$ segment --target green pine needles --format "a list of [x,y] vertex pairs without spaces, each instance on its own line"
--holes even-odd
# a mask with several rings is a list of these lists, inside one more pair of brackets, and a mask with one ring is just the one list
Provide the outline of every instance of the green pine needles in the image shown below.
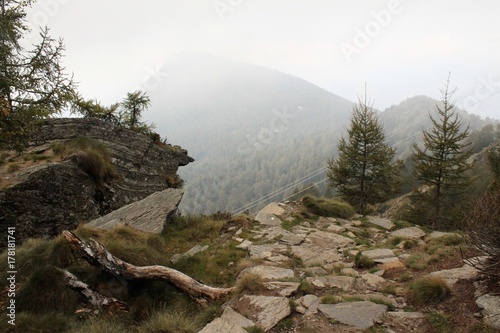
[[349,127],[347,131],[347,137],[342,137],[338,145],[339,157],[329,160],[327,165],[328,169],[327,174],[331,185],[338,193],[345,200],[355,207],[358,213],[365,213],[369,205],[387,200],[398,191],[400,183],[399,171],[402,165],[400,161],[394,161],[395,150],[386,144],[386,139],[383,129],[371,104],[367,103],[365,95],[364,101],[360,99],[353,110]]

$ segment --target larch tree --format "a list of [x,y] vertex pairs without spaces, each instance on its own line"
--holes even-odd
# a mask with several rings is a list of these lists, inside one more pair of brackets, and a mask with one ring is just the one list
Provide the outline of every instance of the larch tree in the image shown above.
[[136,91],[131,93],[127,93],[127,96],[123,100],[121,104],[124,110],[125,114],[125,123],[127,127],[132,129],[141,128],[146,125],[140,121],[143,111],[147,109],[150,105],[150,99],[145,92],[140,91]]
[[40,41],[29,50],[24,48],[20,42],[25,34],[29,32],[26,22],[26,9],[35,1],[25,0],[0,0],[0,133],[0,146],[21,151],[29,138],[30,132],[37,120],[61,112],[68,104],[74,96],[75,85],[71,77],[67,74],[61,63],[64,51],[64,46],[62,40],[56,40],[50,37],[48,28],[40,28]]
[[458,195],[466,190],[469,182],[465,172],[473,167],[467,161],[473,152],[465,140],[469,134],[468,127],[464,128],[461,120],[454,108],[454,103],[450,100],[456,90],[449,91],[449,77],[442,92],[441,103],[435,105],[435,116],[429,115],[432,122],[432,129],[423,131],[423,148],[416,144],[413,147],[413,157],[415,161],[415,178],[427,186],[425,194],[433,207],[432,227],[436,227],[443,217],[443,203],[446,198]]
[[388,199],[397,192],[400,184],[400,178],[399,173],[402,165],[400,161],[394,161],[395,150],[387,145],[383,128],[372,107],[366,100],[366,95],[364,101],[360,99],[353,109],[349,127],[347,131],[347,138],[343,137],[339,140],[338,148],[339,154],[337,158],[329,160],[327,164],[328,171],[329,185],[333,188],[360,213],[365,213],[369,204],[381,202]]

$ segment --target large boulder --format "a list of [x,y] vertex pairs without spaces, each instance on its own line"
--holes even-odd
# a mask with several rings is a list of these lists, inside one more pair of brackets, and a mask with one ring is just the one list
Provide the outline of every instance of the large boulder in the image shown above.
[[139,230],[154,233],[161,233],[168,218],[175,213],[182,198],[183,194],[183,189],[170,188],[163,191],[155,193],[139,201],[132,203],[88,223],[87,226],[100,229],[109,229],[120,224],[124,224]]

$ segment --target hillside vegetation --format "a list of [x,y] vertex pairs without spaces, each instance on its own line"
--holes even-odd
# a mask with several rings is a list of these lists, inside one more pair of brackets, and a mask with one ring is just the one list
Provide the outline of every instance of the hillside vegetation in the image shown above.
[[[159,133],[189,150],[196,162],[180,170],[180,175],[186,182],[186,193],[180,207],[184,213],[212,213],[218,211],[256,211],[267,203],[289,197],[296,191],[315,183],[322,194],[326,191],[326,161],[337,156],[337,143],[348,123],[353,103],[299,78],[259,66],[235,62],[223,58],[201,53],[182,53],[170,58],[161,71],[165,74],[158,86],[151,93],[152,108],[147,118],[155,122]],[[396,149],[396,158],[406,159],[410,155],[412,143],[421,142],[421,131],[431,125],[429,114],[434,108],[437,101],[425,96],[417,96],[408,99],[379,113],[389,144]],[[459,110],[465,124],[469,124],[471,132],[493,122]]]

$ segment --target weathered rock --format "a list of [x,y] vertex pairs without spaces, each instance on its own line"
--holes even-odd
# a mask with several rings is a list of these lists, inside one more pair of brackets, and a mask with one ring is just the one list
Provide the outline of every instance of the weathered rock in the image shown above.
[[[266,331],[270,330],[273,327],[280,321],[289,315],[291,312],[288,299],[285,297],[259,296],[251,296],[245,295],[239,300],[235,306],[237,308],[243,307],[248,310],[248,312],[252,320]],[[227,333],[231,331],[223,331]]]
[[387,281],[383,278],[377,275],[368,273],[364,273],[366,274],[361,275],[361,279],[363,279],[367,285],[368,284],[369,286],[373,286],[377,288],[385,284]]
[[87,223],[87,227],[102,229],[110,229],[118,225],[127,225],[136,229],[153,233],[160,233],[163,229],[169,217],[175,213],[183,195],[183,190],[171,188],[160,192],[155,193],[139,201],[127,205],[104,216]]
[[310,277],[305,280],[315,285],[322,285],[326,287],[334,288],[338,288],[342,290],[347,291],[351,290],[354,285],[356,278],[349,276],[323,276],[319,277]]
[[294,274],[293,270],[289,269],[271,266],[265,266],[261,265],[259,266],[255,266],[246,268],[240,273],[238,278],[242,277],[246,274],[255,274],[260,276],[264,280],[278,280],[282,279],[293,278]]
[[220,333],[224,332],[239,333],[249,333],[245,329],[232,322],[225,320],[221,318],[217,318],[208,324],[200,331],[197,333]]
[[221,317],[214,320],[210,323],[205,326],[199,333],[221,333],[225,332],[248,333],[244,328],[255,326],[255,325],[252,321],[238,313],[231,308],[230,307],[226,307]]
[[408,227],[391,232],[391,236],[394,237],[399,237],[411,239],[418,239],[423,238],[426,234],[423,230],[417,227]]
[[236,248],[243,249],[248,249],[249,246],[252,245],[252,242],[248,240],[243,240],[240,244],[236,246]]
[[283,254],[287,252],[288,248],[286,245],[275,243],[275,244],[253,245],[248,246],[249,255],[251,259],[265,259],[272,256],[276,254]]
[[387,311],[387,306],[367,301],[362,301],[360,302],[352,302],[333,304],[320,304],[318,307],[319,311],[328,318],[336,320],[344,324],[356,327],[357,328],[363,330],[367,329],[373,326],[375,322],[382,318]]
[[[58,235],[63,230],[75,228],[79,223],[86,222],[104,215],[125,205],[142,199],[152,194],[169,188],[182,186],[182,182],[176,174],[178,168],[193,161],[182,148],[169,145],[156,145],[149,137],[124,128],[115,127],[108,123],[97,119],[84,119],[68,118],[66,119],[49,119],[44,121],[37,130],[37,136],[28,150],[44,147],[49,150],[51,143],[61,143],[79,137],[87,137],[101,144],[105,147],[118,174],[113,180],[98,186],[92,177],[74,162],[68,159],[60,162],[40,164],[24,172],[19,183],[0,191],[0,209],[4,219],[16,227],[16,239],[19,245],[24,239],[31,237],[47,238]],[[4,235],[7,229],[1,229],[0,235]]]
[[388,219],[372,216],[368,216],[368,221],[371,223],[388,230],[392,229],[395,225]]
[[380,259],[394,258],[395,257],[394,252],[390,249],[375,249],[373,250],[367,250],[362,252],[362,255],[366,256],[376,261]]
[[267,282],[263,283],[263,287],[267,290],[272,292],[274,296],[279,296],[288,297],[297,292],[298,289],[300,285],[300,283],[296,282],[282,282],[274,281],[272,282]]
[[461,235],[457,233],[447,232],[434,231],[427,235],[426,240],[439,239],[437,238],[448,237],[455,237],[459,239],[463,238],[462,237]]
[[343,268],[341,271],[342,274],[349,276],[355,277],[359,277],[359,274],[355,269],[351,268]]
[[305,310],[303,314],[308,315],[316,314],[318,310],[318,307],[320,303],[320,298],[315,295],[308,294],[300,298],[297,302],[300,306],[304,307]]
[[324,269],[320,267],[309,267],[311,268],[306,268],[305,271],[307,273],[310,275],[315,276],[323,276],[328,274],[328,272]]
[[[230,307],[226,307],[221,317],[222,319],[233,323],[242,328],[245,328],[250,327],[255,325],[255,323],[254,322],[235,311],[231,308]],[[220,333],[222,331],[220,331],[216,333]]]
[[315,231],[308,235],[308,239],[314,244],[324,249],[328,249],[343,248],[350,246],[354,246],[355,242],[351,239],[344,236],[328,232],[320,231]]
[[284,209],[277,204],[275,203],[271,203],[258,212],[255,218],[255,220],[259,222],[264,225],[273,225],[277,226],[281,225],[281,220],[276,216],[278,216],[284,213]]
[[400,319],[402,320],[409,319],[413,320],[418,319],[424,319],[425,317],[424,313],[418,312],[401,312],[403,311],[398,312],[392,311],[390,311],[385,314],[386,317],[394,319]]
[[494,296],[487,294],[476,299],[476,303],[481,310],[481,314],[483,315],[483,319],[485,323],[500,330],[500,315],[499,317],[500,309],[500,296]]
[[338,233],[342,233],[346,231],[346,228],[341,226],[335,225],[330,225],[326,230],[329,232]]
[[299,235],[288,232],[287,234],[286,232],[280,240],[280,242],[291,245],[298,245],[302,243],[305,239],[306,235]]
[[453,286],[458,280],[471,280],[477,278],[478,274],[478,270],[475,268],[467,264],[459,268],[448,269],[446,270],[436,271],[429,274],[433,276],[439,277],[446,281],[449,286]]
[[300,258],[306,267],[309,267],[315,265],[323,265],[328,263],[332,263],[341,259],[338,253],[337,249],[332,249],[328,250],[312,244],[302,244],[299,246],[292,246],[291,248],[292,254]]

